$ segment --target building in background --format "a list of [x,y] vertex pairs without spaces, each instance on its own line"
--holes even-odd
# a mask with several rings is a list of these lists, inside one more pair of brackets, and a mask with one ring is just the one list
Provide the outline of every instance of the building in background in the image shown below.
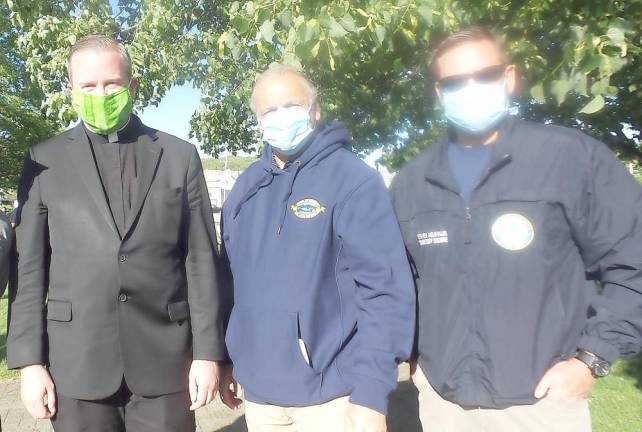
[[219,170],[205,169],[204,174],[212,207],[212,210],[217,230],[218,241],[220,242],[220,224],[221,210],[223,205],[241,171],[225,170]]

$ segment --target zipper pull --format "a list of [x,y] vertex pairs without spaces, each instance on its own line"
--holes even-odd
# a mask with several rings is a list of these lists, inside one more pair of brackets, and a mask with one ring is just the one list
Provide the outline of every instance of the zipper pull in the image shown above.
[[472,243],[471,234],[472,215],[470,209],[470,207],[466,207],[465,222],[465,236],[464,238],[465,244],[470,244]]

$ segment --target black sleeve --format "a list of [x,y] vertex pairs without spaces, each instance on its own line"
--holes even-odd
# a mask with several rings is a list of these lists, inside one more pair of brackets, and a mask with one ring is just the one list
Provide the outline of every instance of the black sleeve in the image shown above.
[[605,144],[593,142],[590,163],[586,173],[585,190],[572,221],[575,237],[583,257],[588,272],[597,275],[602,284],[602,290],[591,306],[591,314],[583,331],[578,348],[591,352],[611,362],[621,356],[630,356],[639,352],[642,346],[642,188]]
[[191,319],[193,342],[193,358],[200,360],[223,360],[227,358],[224,338],[226,309],[226,292],[229,288],[218,274],[220,267],[213,214],[199,156],[197,150],[193,147],[187,177],[187,191],[189,210],[189,223],[187,243],[186,270],[188,286],[188,299]]
[[8,281],[14,257],[13,255],[14,245],[14,232],[8,217],[3,214],[0,214],[0,298],[2,297]]
[[47,364],[47,357],[45,339],[45,300],[47,293],[50,256],[48,221],[48,210],[41,197],[39,174],[44,170],[36,161],[32,148],[25,161],[19,187],[18,196],[19,205],[16,221],[16,235],[19,260],[18,269],[18,285],[10,300],[10,316],[7,345],[7,363],[9,368],[17,368],[34,364]]

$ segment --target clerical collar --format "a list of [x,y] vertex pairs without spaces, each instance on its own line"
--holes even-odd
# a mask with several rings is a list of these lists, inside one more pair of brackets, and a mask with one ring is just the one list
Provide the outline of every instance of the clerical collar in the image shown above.
[[93,138],[100,138],[93,141],[108,143],[127,142],[134,141],[138,135],[138,119],[131,114],[126,124],[118,130],[107,135],[98,134],[92,131],[83,123],[84,129],[89,136]]

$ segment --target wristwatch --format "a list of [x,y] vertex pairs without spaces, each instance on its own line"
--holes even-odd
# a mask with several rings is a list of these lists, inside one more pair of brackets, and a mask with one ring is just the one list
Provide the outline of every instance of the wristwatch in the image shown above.
[[595,355],[589,352],[582,350],[578,350],[575,356],[575,358],[587,365],[593,376],[593,377],[598,378],[604,377],[608,375],[610,371],[611,365],[610,363]]

